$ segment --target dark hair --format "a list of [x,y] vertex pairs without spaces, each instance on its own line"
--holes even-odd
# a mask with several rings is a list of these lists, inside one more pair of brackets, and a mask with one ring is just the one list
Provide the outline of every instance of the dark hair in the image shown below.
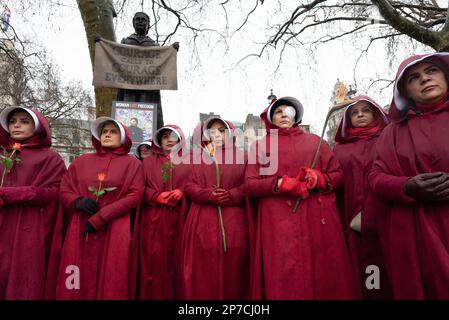
[[[19,107],[17,108],[16,108],[12,110],[8,113],[7,120],[7,122],[8,124],[14,114],[20,112],[24,112],[28,114],[30,114],[24,109]],[[32,119],[31,115],[30,116]],[[34,118],[33,121],[34,123]]]
[[210,129],[211,127],[214,123],[218,122],[222,123],[227,129],[227,125],[225,121],[221,119],[217,118],[216,118],[212,120],[208,123],[208,125],[206,129]]
[[136,117],[132,117],[131,116],[130,121],[135,120],[138,124],[138,119]]
[[162,130],[161,130],[159,134],[158,133],[157,141],[160,146],[162,146],[162,137],[166,132],[175,133],[177,137],[177,141],[180,142],[182,141],[174,129],[170,128],[166,128]]
[[151,150],[151,146],[147,144],[140,144],[138,147],[139,153],[141,148],[145,148]]
[[165,132],[169,131],[173,131],[172,130],[168,128],[164,128],[166,129],[161,130],[157,137],[157,142],[161,147],[162,145],[162,137],[165,133]]

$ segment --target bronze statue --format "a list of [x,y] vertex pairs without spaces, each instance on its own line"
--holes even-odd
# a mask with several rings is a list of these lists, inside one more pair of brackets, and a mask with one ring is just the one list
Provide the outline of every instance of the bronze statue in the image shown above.
[[[158,103],[157,112],[157,127],[158,129],[164,125],[162,111],[160,90],[141,90],[119,89],[117,93],[116,101],[123,101],[137,102],[150,103]],[[143,46],[160,46],[157,42],[153,40],[147,35],[150,27],[150,18],[145,12],[136,12],[133,18],[133,26],[135,30],[135,33],[127,37],[122,39],[121,43],[123,44]],[[175,42],[173,46],[177,51],[179,48],[179,43]]]
[[136,12],[133,18],[133,26],[135,30],[135,33],[126,38],[123,38],[121,42],[123,44],[135,45],[144,46],[157,46],[158,44],[147,35],[150,27],[149,23],[150,23],[149,17],[146,13],[142,12]]

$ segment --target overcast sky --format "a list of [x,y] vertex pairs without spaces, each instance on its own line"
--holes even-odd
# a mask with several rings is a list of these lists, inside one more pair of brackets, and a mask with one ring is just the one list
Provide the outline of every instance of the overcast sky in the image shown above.
[[[304,124],[310,124],[314,132],[319,134],[327,111],[330,106],[331,93],[338,77],[348,84],[353,83],[354,63],[363,45],[362,41],[358,42],[344,40],[321,46],[310,56],[305,50],[290,48],[284,52],[281,67],[276,71],[278,59],[275,52],[271,52],[270,57],[246,60],[235,67],[235,63],[248,54],[256,52],[264,38],[267,18],[272,12],[268,4],[264,5],[261,10],[250,18],[248,25],[241,32],[237,33],[227,42],[228,48],[219,42],[220,38],[214,35],[206,34],[198,39],[199,56],[194,50],[191,41],[192,37],[188,30],[180,30],[180,34],[172,40],[181,42],[178,57],[178,91],[162,91],[162,101],[165,123],[179,124],[188,136],[199,119],[198,113],[214,112],[229,120],[243,122],[247,113],[259,114],[267,105],[266,99],[272,87],[278,97],[289,95],[297,98],[305,105]],[[75,0],[61,0],[56,12],[48,18],[47,6],[42,8],[43,12],[27,12],[22,18],[15,14],[13,1],[1,1],[8,3],[12,12],[11,22],[19,32],[31,37],[48,49],[56,63],[60,66],[64,79],[80,79],[85,87],[92,89],[92,73],[83,24]],[[361,94],[371,79],[380,78],[393,79],[397,65],[389,66],[383,45],[379,43],[372,46],[367,57],[361,60],[355,73]],[[117,41],[133,33],[132,22],[132,14],[141,8],[137,5],[129,5],[115,22]],[[368,93],[382,105],[388,104],[391,100],[392,88],[379,92],[379,87],[374,87]],[[242,22],[240,14],[232,14],[228,16],[229,25],[234,28]],[[217,29],[222,27],[221,12],[216,12]],[[398,52],[398,62],[402,61],[411,51]],[[206,18],[211,20],[210,25],[214,25],[214,18]],[[149,36],[155,37],[150,29]],[[377,33],[374,27],[371,32]],[[148,13],[150,8],[144,8]],[[171,25],[166,25],[168,31]]]

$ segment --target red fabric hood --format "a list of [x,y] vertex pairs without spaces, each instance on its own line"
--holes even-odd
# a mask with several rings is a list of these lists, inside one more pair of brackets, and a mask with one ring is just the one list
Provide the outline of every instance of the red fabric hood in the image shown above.
[[[24,141],[17,141],[24,147],[29,147],[33,148],[38,147],[50,147],[52,143],[50,126],[47,120],[40,112],[33,108],[26,108],[25,111],[28,112],[32,112],[37,118],[39,122],[39,132],[37,132],[30,138]],[[1,143],[7,145],[7,148],[10,148],[15,141],[11,138],[9,132],[8,132],[2,128],[0,131],[1,138],[0,139]],[[9,110],[8,114],[14,110],[19,109],[23,109],[22,107],[18,107]]]
[[412,66],[418,63],[423,62],[429,62],[434,63],[438,66],[442,67],[446,75],[446,78],[448,78],[449,66],[449,53],[439,52],[441,53],[435,53],[419,55],[415,55],[408,58],[401,63],[398,69],[396,76],[394,87],[394,93],[389,112],[390,119],[395,122],[399,122],[406,118],[407,111],[411,108],[413,102],[406,97],[402,91],[401,93],[402,78],[406,70]]
[[135,149],[134,154],[135,155],[137,159],[142,160],[139,149],[141,145],[148,145],[151,149],[152,143],[152,139],[148,139],[144,141],[140,143],[139,143]]
[[293,133],[295,134],[302,131],[299,127],[299,123],[295,122],[292,127],[293,128],[287,129],[281,128],[271,123],[268,119],[268,113],[270,109],[271,104],[269,107],[265,108],[265,110],[260,114],[260,118],[263,120],[268,136],[271,132],[271,130],[275,130],[276,129],[278,134],[283,135],[288,135]]
[[194,129],[192,133],[192,147],[195,146],[203,146],[205,138],[203,136],[202,124],[203,123],[199,122]]
[[361,101],[366,101],[371,104],[373,111],[378,113],[376,118],[381,119],[383,125],[380,127],[382,128],[386,126],[389,122],[388,116],[382,107],[370,97],[365,95],[361,95],[353,98],[354,102],[348,105],[344,110],[344,114],[341,120],[335,136],[335,142],[340,143],[344,142],[347,140],[353,138],[347,133],[347,129],[352,126],[348,112],[350,108],[356,104]]
[[168,129],[174,131],[178,136],[180,140],[180,146],[178,149],[178,154],[185,146],[185,137],[183,132],[179,126],[170,124],[162,127],[155,132],[153,139],[152,150],[157,153],[162,154],[164,154],[164,151],[162,149],[160,144],[161,134],[164,130]]
[[284,104],[289,105],[294,107],[296,111],[295,120],[295,124],[299,124],[302,122],[303,112],[304,114],[304,109],[301,102],[295,98],[290,96],[286,96],[278,99],[273,99],[269,106],[268,107],[264,112],[266,112],[266,118],[269,123],[271,123],[270,114],[275,108],[279,106]]
[[236,131],[235,133],[236,128],[234,124],[230,121],[223,119],[219,117],[211,117],[203,122],[201,126],[202,130],[202,140],[203,138],[202,145],[203,147],[207,145],[210,141],[210,138],[207,132],[209,124],[214,120],[219,120],[223,122],[226,126],[229,132],[230,137],[232,137],[232,144],[229,144],[229,138],[228,136],[225,144],[225,148],[230,147],[234,144],[235,144],[236,138]]
[[[129,129],[124,125],[118,121],[114,119],[110,118],[110,120],[115,122],[117,125],[121,126],[125,133],[125,143],[120,146],[120,147],[113,149],[108,148],[104,148],[101,146],[101,142],[92,134],[92,144],[95,149],[96,149],[97,153],[104,153],[123,154],[127,154],[130,152],[132,145],[131,133]],[[91,128],[91,132],[93,130],[97,130],[98,133],[98,128]]]

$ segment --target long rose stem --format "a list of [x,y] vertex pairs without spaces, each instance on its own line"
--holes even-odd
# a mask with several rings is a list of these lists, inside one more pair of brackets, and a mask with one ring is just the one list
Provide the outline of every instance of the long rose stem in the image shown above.
[[0,187],[3,187],[4,180],[7,168],[6,170],[6,168],[5,166],[2,174],[2,177],[0,185]]
[[[218,207],[219,218],[221,230],[223,242],[223,249],[226,254],[227,249],[226,238],[224,224],[222,214],[221,206],[219,204]],[[217,188],[220,188],[220,175],[219,166],[217,161],[215,157],[213,157],[216,168],[216,174]],[[215,151],[215,146],[214,149]]]
[[220,222],[222,236],[223,242],[223,249],[226,254],[227,249],[226,238],[224,226],[222,214],[221,207],[222,206],[218,205],[218,209]]
[[[0,185],[0,187],[3,187],[4,179],[6,175],[7,171],[7,169],[5,166],[2,174],[2,177]],[[11,155],[7,158],[12,159],[13,156],[16,151],[16,149],[13,149],[13,150],[11,154]]]
[[169,171],[170,187],[170,191],[174,190],[173,189],[173,178],[172,180],[173,169],[171,160],[169,160]]
[[[326,117],[325,121],[320,138],[319,142],[313,161],[311,165],[311,169],[313,169],[318,159],[319,153],[322,143],[327,124],[330,118],[331,114],[345,107],[349,104],[354,102],[350,100],[343,104],[332,107],[329,111]],[[302,199],[299,195],[292,211],[294,213],[296,213],[298,207]]]
[[98,202],[99,196],[98,198],[98,193],[101,189],[102,185],[102,181],[98,181],[101,183],[99,183],[99,187],[97,191],[96,198],[96,202]]

